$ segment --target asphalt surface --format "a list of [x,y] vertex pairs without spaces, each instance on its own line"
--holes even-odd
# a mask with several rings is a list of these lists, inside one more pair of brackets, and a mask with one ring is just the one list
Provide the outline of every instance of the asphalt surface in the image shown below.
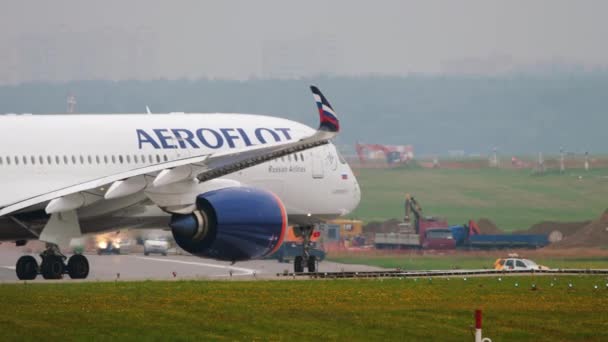
[[[293,272],[293,264],[287,263],[280,263],[275,260],[255,260],[237,263],[232,265],[228,262],[224,262],[183,255],[174,255],[164,256],[153,254],[146,256],[136,253],[125,255],[107,255],[85,254],[90,264],[90,272],[88,277],[85,281],[145,280],[209,279],[237,279],[241,280],[262,279],[285,279],[285,277],[277,277],[276,273]],[[20,256],[24,255],[19,248],[0,248],[0,282],[18,282],[15,272],[15,263]],[[362,265],[341,264],[322,260],[319,264],[319,272],[357,272],[382,270],[381,268]],[[39,275],[34,282],[50,282]],[[66,274],[62,282],[74,282]],[[37,258],[40,263],[40,259],[36,254],[30,254]]]

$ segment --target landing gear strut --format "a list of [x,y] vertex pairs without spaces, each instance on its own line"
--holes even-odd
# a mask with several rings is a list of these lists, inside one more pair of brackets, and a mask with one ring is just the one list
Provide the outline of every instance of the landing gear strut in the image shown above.
[[301,256],[296,256],[294,260],[294,273],[300,273],[304,272],[304,267],[308,268],[308,272],[313,273],[317,271],[317,261],[316,257],[310,254],[310,250],[311,238],[313,234],[315,226],[301,226],[297,227],[294,227],[294,234],[299,237],[303,237],[303,251]]
[[72,279],[83,279],[87,277],[89,272],[89,263],[85,256],[77,254],[69,258],[66,266],[65,261],[68,258],[61,253],[57,245],[51,244],[47,244],[46,250],[40,254],[42,261],[39,266],[34,257],[27,255],[19,258],[16,265],[16,273],[19,280],[34,280],[39,273],[45,279],[61,279],[66,272]]

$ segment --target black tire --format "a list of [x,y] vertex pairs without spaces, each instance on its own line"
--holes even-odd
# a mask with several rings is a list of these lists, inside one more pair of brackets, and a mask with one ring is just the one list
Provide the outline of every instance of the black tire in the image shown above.
[[315,256],[309,256],[307,263],[308,268],[308,272],[313,273],[317,271],[317,260]]
[[144,255],[147,256],[149,255],[149,252],[145,251],[144,250]]
[[161,256],[167,256],[167,253],[165,252],[161,254],[163,255]]
[[19,258],[16,264],[16,274],[19,280],[31,280],[35,279],[38,274],[39,269],[38,264],[35,258],[31,256],[27,255],[28,256],[23,256]]
[[294,260],[294,273],[300,273],[304,272],[304,258],[301,256],[296,256]]
[[50,256],[44,257],[40,267],[41,273],[44,279],[61,279],[65,271],[65,266],[61,257],[52,255]]
[[84,255],[76,254],[69,258],[67,266],[67,270],[70,278],[75,279],[84,279],[88,277],[89,271],[89,264],[87,259]]

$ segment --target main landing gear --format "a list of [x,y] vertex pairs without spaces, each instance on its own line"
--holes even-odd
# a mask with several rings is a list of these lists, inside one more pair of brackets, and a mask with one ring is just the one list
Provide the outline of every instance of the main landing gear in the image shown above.
[[314,226],[299,226],[299,227],[293,227],[295,235],[303,238],[303,252],[301,256],[296,256],[294,260],[294,273],[300,273],[304,272],[305,266],[311,274],[318,271],[318,262],[315,256],[310,254],[310,248],[311,238],[313,234],[314,230]]
[[83,279],[87,277],[89,272],[89,263],[84,255],[76,254],[69,258],[67,264],[64,263],[67,257],[62,254],[57,246],[53,244],[47,244],[46,250],[40,254],[42,261],[39,266],[34,257],[27,255],[19,258],[16,265],[16,273],[19,280],[34,280],[40,273],[44,279],[61,279],[66,272],[72,279]]

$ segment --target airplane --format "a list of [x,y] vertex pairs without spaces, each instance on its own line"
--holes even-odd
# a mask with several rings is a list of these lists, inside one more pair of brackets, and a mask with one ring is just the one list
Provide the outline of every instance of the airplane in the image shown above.
[[[167,114],[73,115],[0,115],[0,183],[0,241],[14,241],[18,247],[36,239],[47,243],[39,264],[32,255],[21,256],[16,264],[17,278],[24,280],[35,279],[39,273],[45,279],[61,279],[66,272],[72,279],[83,279],[89,275],[89,263],[85,256],[76,253],[68,259],[60,250],[74,237],[121,229],[169,228],[178,246],[195,256],[233,262],[263,258],[279,249],[289,224],[296,234],[303,237],[307,247],[317,223],[350,213],[360,202],[360,188],[352,171],[331,141],[340,131],[340,122],[332,106],[317,87],[310,86],[319,114],[319,127],[315,129],[292,120],[260,115],[219,113],[201,114],[171,113]],[[294,272],[316,272],[316,260],[305,247],[294,263]]]

